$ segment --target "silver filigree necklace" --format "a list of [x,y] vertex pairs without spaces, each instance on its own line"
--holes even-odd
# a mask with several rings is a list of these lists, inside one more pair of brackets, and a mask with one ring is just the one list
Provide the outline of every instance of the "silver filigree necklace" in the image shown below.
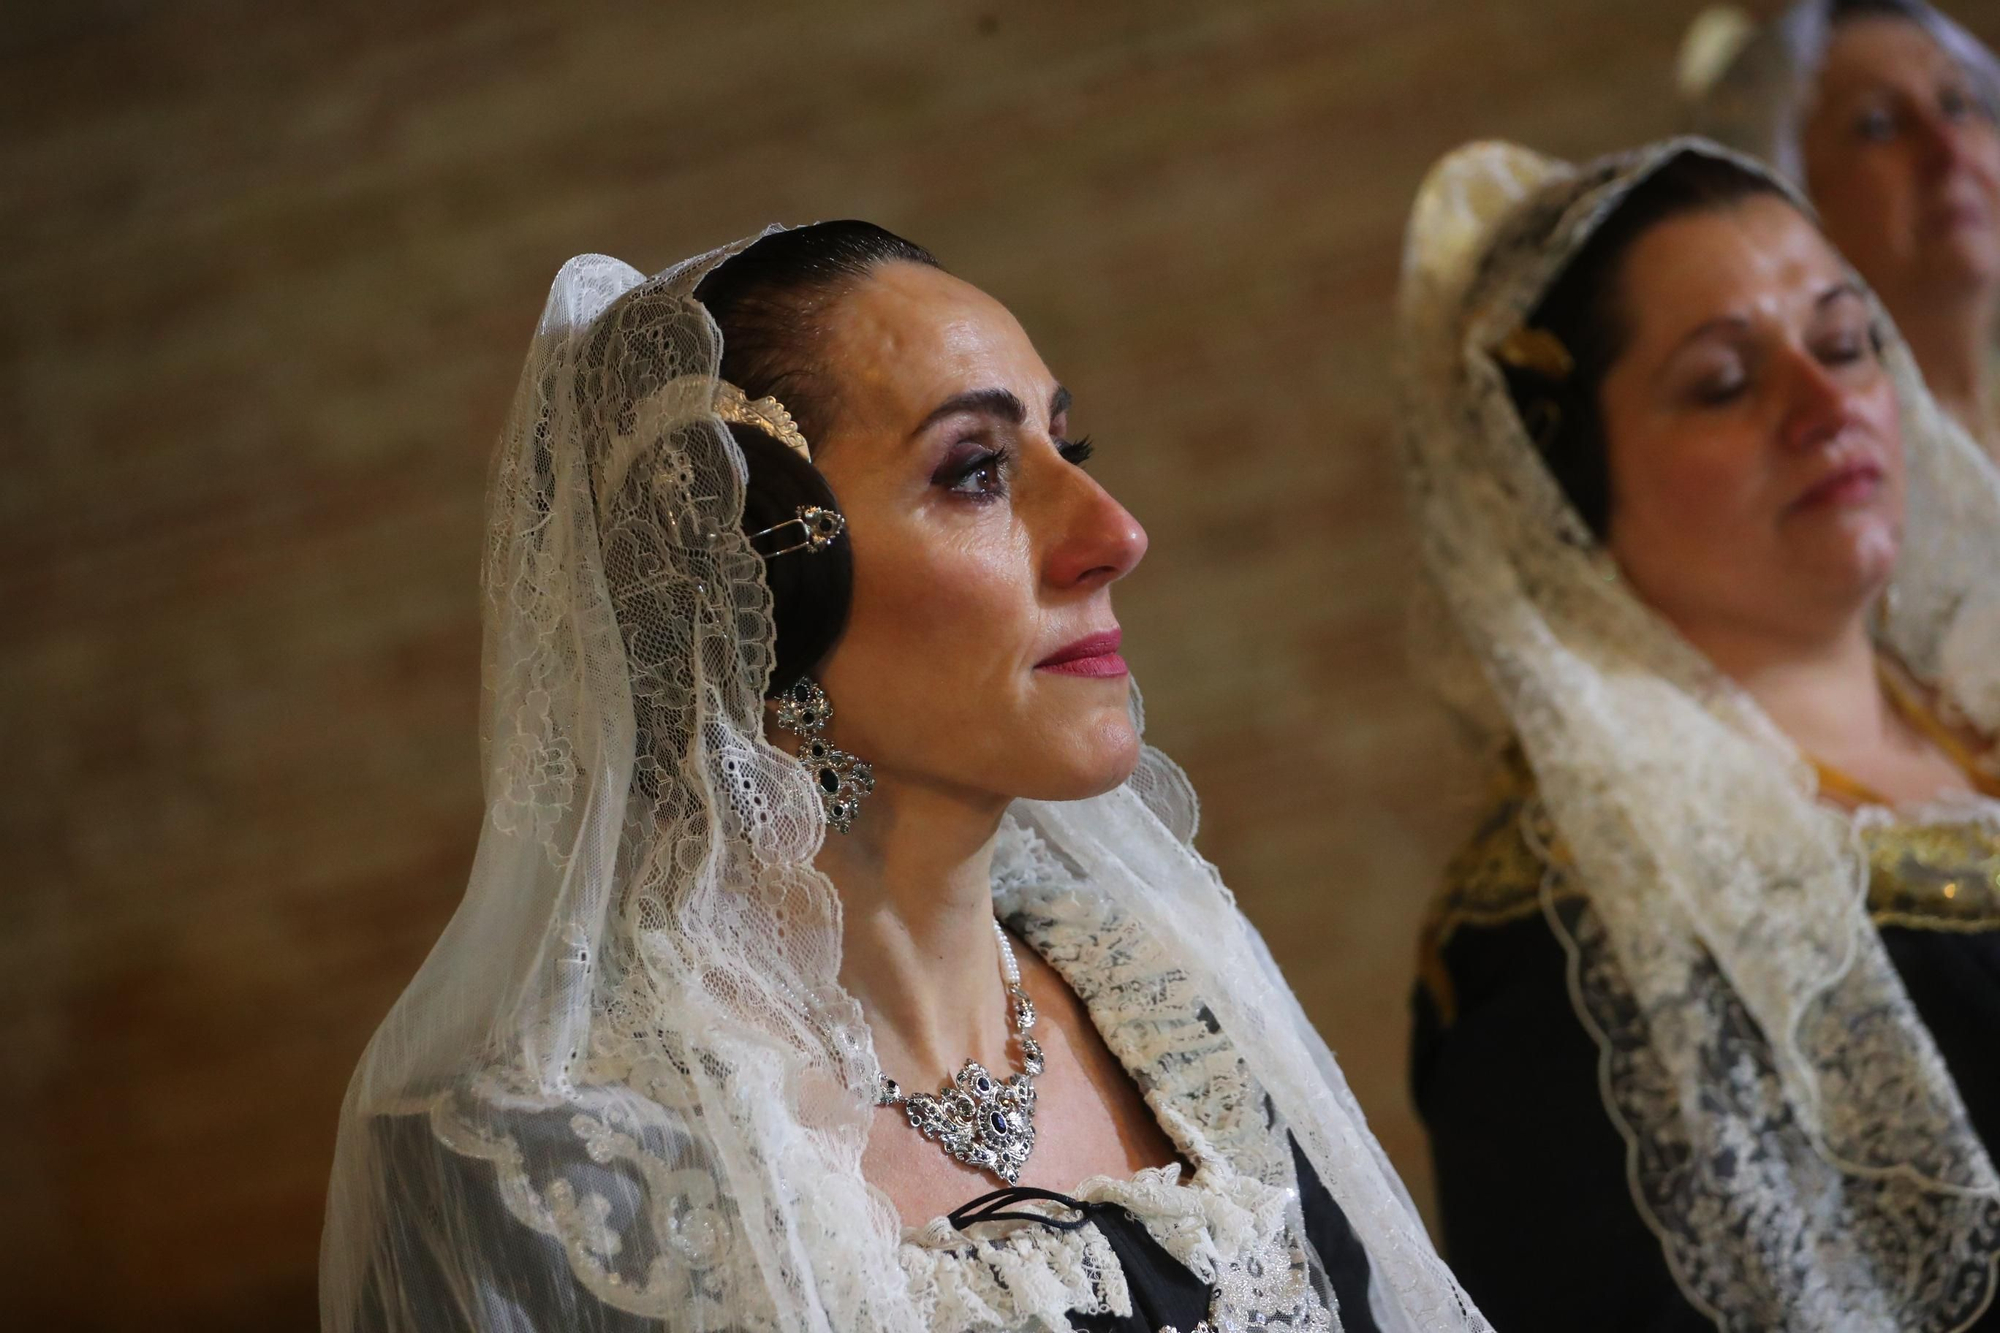
[[1017,960],[1005,931],[995,919],[1002,972],[1011,1006],[1015,1036],[1021,1050],[1023,1070],[1002,1081],[971,1059],[935,1094],[905,1095],[897,1083],[885,1075],[878,1077],[877,1106],[902,1105],[910,1124],[926,1138],[936,1141],[948,1155],[973,1167],[991,1172],[1009,1185],[1016,1183],[1035,1142],[1034,1110],[1036,1098],[1033,1079],[1044,1070],[1043,1052],[1029,1033],[1036,1020],[1034,1005],[1021,987]]

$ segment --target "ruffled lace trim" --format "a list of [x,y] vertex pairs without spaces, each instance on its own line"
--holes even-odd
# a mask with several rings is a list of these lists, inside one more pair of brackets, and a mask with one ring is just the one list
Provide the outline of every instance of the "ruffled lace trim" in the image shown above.
[[[1130,1293],[1114,1251],[1095,1225],[1068,1231],[1017,1222],[1006,1233],[973,1235],[959,1232],[941,1217],[925,1227],[908,1231],[898,1256],[927,1326],[940,1331],[1006,1327],[1067,1332],[1070,1313],[1129,1315],[1132,1311]],[[999,1232],[999,1224],[978,1224],[979,1233]]]
[[[1178,1164],[1139,1172],[1133,1178],[1092,1177],[1072,1196],[1083,1203],[1119,1206],[1134,1216],[1169,1254],[1216,1291],[1207,1326],[1219,1328],[1329,1329],[1331,1325],[1308,1277],[1303,1258],[1286,1226],[1292,1193],[1227,1170],[1202,1170],[1184,1184]],[[1130,1315],[1131,1293],[1115,1255],[1096,1225],[1066,1231],[1027,1223],[976,1223],[963,1232],[943,1218],[905,1232],[902,1262],[933,1329],[1004,1327],[1068,1330],[1070,1313]]]
[[[1209,1319],[1201,1329],[1249,1328],[1326,1330],[1333,1324],[1314,1287],[1303,1246],[1287,1224],[1296,1202],[1296,1182],[1283,1132],[1271,1122],[1264,1097],[1194,991],[1189,979],[1130,918],[1081,889],[1072,873],[1033,833],[1009,821],[996,862],[996,903],[1006,922],[1060,973],[1083,1002],[1106,1045],[1137,1082],[1150,1110],[1196,1171],[1185,1181],[1179,1164],[1142,1171],[1128,1179],[1096,1176],[1078,1185],[1073,1198],[1126,1209],[1169,1254],[1215,1291]],[[904,1232],[901,1259],[913,1293],[934,1329],[1006,1328],[1068,1330],[1070,1313],[1129,1315],[1133,1306],[1123,1270],[1095,1224],[1068,1231],[1026,1223],[977,1223],[962,1231],[942,1217]]]

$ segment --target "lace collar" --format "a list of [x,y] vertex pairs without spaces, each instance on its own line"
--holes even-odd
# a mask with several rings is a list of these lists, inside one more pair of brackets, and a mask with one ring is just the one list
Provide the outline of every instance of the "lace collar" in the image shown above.
[[[1044,861],[1036,875],[996,885],[996,903],[1007,924],[1057,970],[1082,1001],[1108,1048],[1134,1079],[1163,1129],[1195,1170],[1188,1176],[1178,1164],[1141,1171],[1129,1179],[1095,1176],[1078,1185],[1073,1198],[1125,1208],[1174,1258],[1216,1291],[1211,1325],[1327,1329],[1331,1324],[1307,1274],[1305,1251],[1289,1226],[1298,1187],[1282,1128],[1273,1124],[1264,1098],[1179,966],[1130,918]],[[930,1327],[944,1329],[1008,1327],[1067,1330],[1069,1313],[1126,1315],[1133,1308],[1123,1272],[1107,1241],[1093,1224],[1067,1231],[1029,1224],[979,1223],[961,1232],[945,1217],[903,1231],[901,1262]]]

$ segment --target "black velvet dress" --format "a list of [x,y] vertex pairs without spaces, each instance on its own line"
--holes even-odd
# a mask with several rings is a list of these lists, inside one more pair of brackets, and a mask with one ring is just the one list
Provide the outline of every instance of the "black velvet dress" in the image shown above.
[[[1628,1186],[1625,1141],[1609,1117],[1598,1082],[1599,1048],[1578,1018],[1568,986],[1566,952],[1544,916],[1538,893],[1546,867],[1520,834],[1522,814],[1534,795],[1531,779],[1516,757],[1497,805],[1453,866],[1427,926],[1415,1002],[1412,1072],[1414,1099],[1429,1131],[1437,1184],[1444,1256],[1499,1333],[1619,1329],[1644,1333],[1715,1328],[1675,1285],[1659,1240],[1643,1221]],[[1882,828],[1865,836],[1871,859],[1870,911],[1919,1016],[1929,1027],[1988,1152],[2000,1151],[2000,837],[1975,825]],[[1556,911],[1574,910],[1573,891],[1557,888]],[[2000,1331],[2000,1310],[1993,1310],[1975,1327]]]

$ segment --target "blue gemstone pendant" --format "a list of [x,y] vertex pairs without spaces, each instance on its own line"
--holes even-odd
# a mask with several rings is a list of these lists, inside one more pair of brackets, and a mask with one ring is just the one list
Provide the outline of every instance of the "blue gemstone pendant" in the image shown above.
[[971,1059],[934,1095],[905,1095],[895,1081],[877,1072],[876,1106],[902,1106],[911,1125],[957,1160],[994,1174],[1010,1186],[1016,1183],[1036,1140],[1034,1113],[1036,1094],[1033,1080],[1045,1070],[1044,1053],[1030,1033],[1037,1020],[1034,1005],[1022,987],[1020,973],[1007,934],[996,919],[994,929],[1016,1038],[1022,1057],[1022,1071],[1002,1080]]
[[[1015,1183],[1031,1152],[1035,1138],[1033,1114],[1035,1095],[1030,1074],[1017,1074],[1002,1082],[975,1061],[968,1060],[951,1082],[944,1084],[936,1095],[910,1095],[902,1102],[910,1124],[956,1159],[979,1169],[990,1171],[1010,1185]],[[1034,1065],[1040,1065],[1040,1053],[1030,1037],[1022,1039]]]

